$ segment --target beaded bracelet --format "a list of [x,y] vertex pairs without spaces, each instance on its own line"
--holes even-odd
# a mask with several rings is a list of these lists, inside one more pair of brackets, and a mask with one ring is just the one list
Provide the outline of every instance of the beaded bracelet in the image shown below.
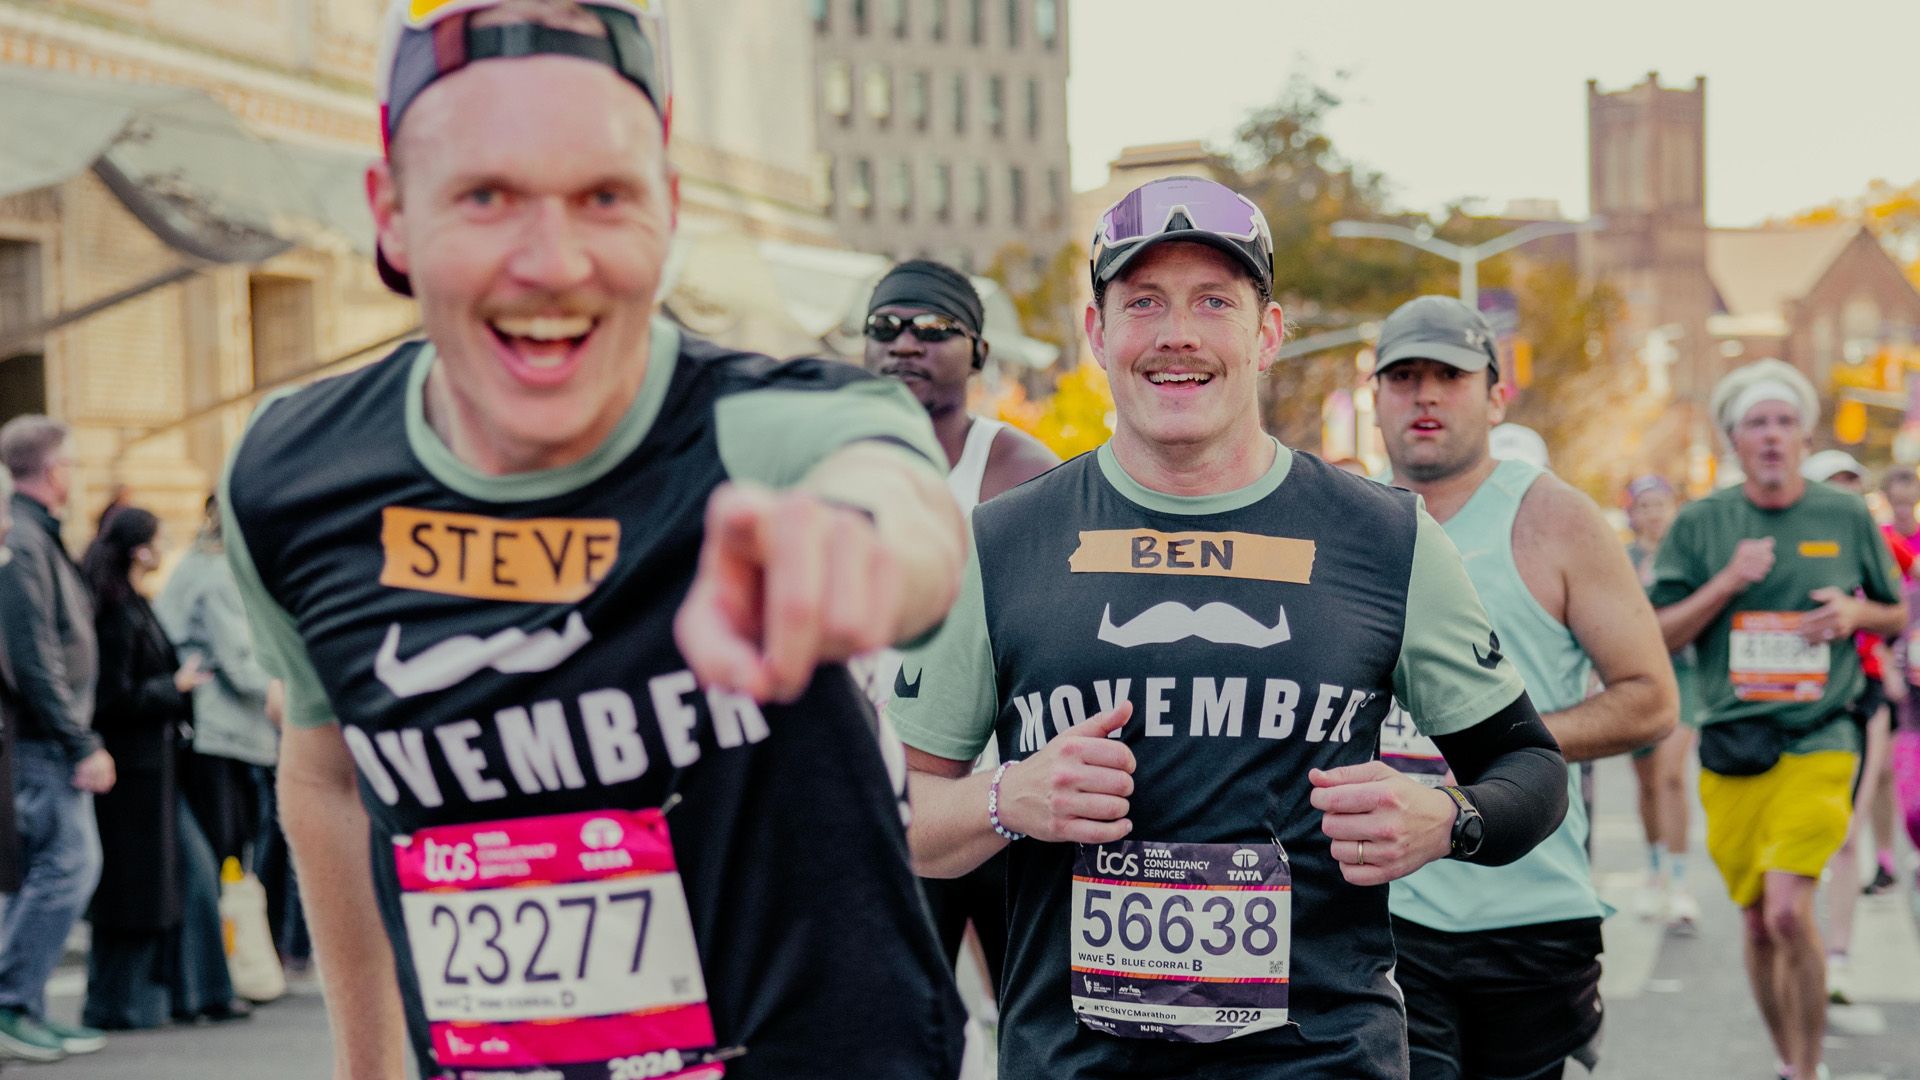
[[989,788],[987,805],[989,821],[996,834],[1010,842],[1025,838],[1024,834],[1013,832],[1002,824],[998,811],[1000,786],[1003,776],[1014,762],[1003,762],[996,769]]

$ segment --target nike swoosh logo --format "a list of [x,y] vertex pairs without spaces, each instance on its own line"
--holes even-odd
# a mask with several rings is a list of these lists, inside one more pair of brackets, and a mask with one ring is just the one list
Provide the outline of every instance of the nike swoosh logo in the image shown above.
[[919,695],[921,683],[924,677],[924,669],[919,673],[911,683],[906,680],[904,664],[897,670],[892,693],[892,697],[896,699],[916,699]]
[[391,625],[375,661],[375,676],[398,698],[403,699],[451,687],[489,668],[506,675],[553,671],[593,639],[579,611],[570,615],[562,630],[544,629],[529,632],[513,626],[484,638],[474,635],[459,635],[437,643],[409,659],[401,659],[399,651],[402,628],[398,622]]
[[1490,633],[1488,652],[1484,656],[1476,646],[1471,646],[1477,663],[1482,668],[1489,671],[1495,670],[1503,658],[1499,648],[1497,634]]

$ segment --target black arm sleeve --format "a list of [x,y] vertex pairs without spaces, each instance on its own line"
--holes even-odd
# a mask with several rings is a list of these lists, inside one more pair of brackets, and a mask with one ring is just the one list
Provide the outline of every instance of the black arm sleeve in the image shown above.
[[1505,865],[1518,860],[1557,829],[1565,817],[1569,800],[1567,766],[1551,733],[1524,692],[1513,703],[1478,724],[1453,734],[1434,736],[1434,741],[1461,782],[1463,792],[1480,812],[1484,822],[1484,840],[1471,862],[1482,865]]

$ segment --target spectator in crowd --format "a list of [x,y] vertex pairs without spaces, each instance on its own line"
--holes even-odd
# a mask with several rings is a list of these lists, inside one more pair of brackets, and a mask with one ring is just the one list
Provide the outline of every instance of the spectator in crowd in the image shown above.
[[182,796],[176,762],[194,717],[191,694],[209,678],[197,653],[182,662],[139,587],[158,563],[159,523],[151,512],[128,505],[112,515],[83,558],[81,570],[94,601],[101,670],[93,725],[119,765],[119,781],[96,807],[105,868],[91,910],[93,933],[84,1019],[90,1026],[110,1030],[156,1027],[172,1019],[231,1018],[245,1015],[249,1007],[235,1001],[226,965],[218,902],[217,865],[211,848]]
[[[13,775],[14,771],[14,722],[10,714],[0,711],[0,912],[4,911],[5,899],[19,889],[22,881],[22,862],[19,835],[15,820]],[[4,468],[0,468],[0,567],[5,567],[11,558],[11,550],[3,545],[12,527],[11,501],[14,491],[11,476]],[[0,697],[4,697],[15,684],[5,648],[0,647]]]
[[0,1054],[41,1062],[103,1048],[101,1032],[52,1021],[46,1014],[46,986],[72,927],[92,895],[100,873],[100,852],[92,798],[113,788],[115,764],[91,728],[97,657],[91,602],[61,538],[61,517],[70,499],[73,464],[68,426],[47,417],[29,414],[0,425],[0,459],[15,484],[10,506],[15,525],[6,542],[12,558],[0,570],[0,640],[10,673],[0,703],[14,732],[14,803],[22,847],[23,881],[0,923]]
[[268,894],[270,924],[283,954],[290,951],[283,937],[291,908],[296,921],[298,900],[277,819],[273,787],[279,740],[277,727],[268,715],[269,677],[257,660],[237,585],[225,558],[217,496],[208,496],[202,525],[193,545],[173,570],[154,607],[167,635],[182,654],[200,654],[210,678],[193,693],[195,773],[202,793],[213,796],[195,807],[197,819],[220,818],[221,826],[207,825],[208,832],[222,835],[213,844],[223,860],[250,838],[253,866]]

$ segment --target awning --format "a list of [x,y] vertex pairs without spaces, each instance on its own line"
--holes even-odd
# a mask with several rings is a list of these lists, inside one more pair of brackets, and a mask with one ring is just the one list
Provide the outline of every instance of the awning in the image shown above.
[[0,197],[60,184],[89,169],[97,173],[138,218],[167,243],[198,262],[253,264],[299,243],[348,244],[365,251],[373,240],[359,185],[367,155],[290,147],[255,135],[215,99],[199,91],[11,67],[0,67],[0,178]]

